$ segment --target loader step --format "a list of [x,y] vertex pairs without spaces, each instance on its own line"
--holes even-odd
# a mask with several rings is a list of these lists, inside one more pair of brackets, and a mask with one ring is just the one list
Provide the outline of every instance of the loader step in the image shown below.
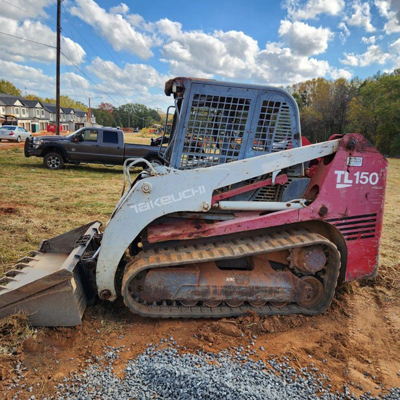
[[[228,239],[211,243],[162,247],[142,251],[127,264],[122,281],[122,294],[126,305],[134,312],[144,316],[159,318],[216,318],[236,316],[251,312],[263,315],[275,315],[300,314],[313,315],[321,313],[330,305],[336,286],[340,268],[340,255],[335,245],[323,236],[303,230],[289,229],[267,234],[261,234],[235,239]],[[315,273],[310,272],[293,274],[294,278],[303,280],[303,290],[307,284],[308,290],[314,291],[316,297],[314,301],[301,300],[303,294],[296,294],[299,298],[297,302],[290,302],[278,301],[278,296],[283,296],[281,290],[272,295],[268,292],[275,301],[265,301],[261,298],[252,297],[245,301],[241,298],[204,298],[202,302],[197,298],[182,301],[156,298],[153,302],[147,293],[143,291],[143,274],[164,268],[167,273],[169,268],[180,268],[183,273],[189,274],[191,266],[200,266],[200,272],[203,264],[205,271],[210,263],[225,260],[243,259],[245,257],[257,257],[283,251],[291,251],[298,249],[315,248],[316,245],[322,248],[326,257],[324,268]],[[192,282],[192,286],[198,288],[200,280]],[[159,279],[158,287],[162,288],[163,279]],[[139,286],[143,292],[138,291]]]

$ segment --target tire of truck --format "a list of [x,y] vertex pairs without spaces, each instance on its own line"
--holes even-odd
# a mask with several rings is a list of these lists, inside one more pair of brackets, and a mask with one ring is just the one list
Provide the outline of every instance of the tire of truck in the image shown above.
[[64,160],[61,154],[60,154],[56,152],[48,152],[44,157],[43,162],[45,167],[52,170],[58,170],[63,168],[64,166]]

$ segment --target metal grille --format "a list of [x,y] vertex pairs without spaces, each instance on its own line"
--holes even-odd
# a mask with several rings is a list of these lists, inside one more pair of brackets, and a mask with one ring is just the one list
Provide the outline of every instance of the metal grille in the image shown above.
[[376,229],[377,217],[377,213],[371,214],[361,215],[350,217],[346,217],[326,220],[336,226],[340,230],[347,241],[371,238],[375,237]]
[[253,147],[253,151],[264,152],[278,152],[292,147],[293,140],[292,135],[292,130],[290,108],[287,103],[280,101],[270,101],[264,100],[262,104],[254,140]]
[[184,140],[183,151],[180,160],[179,167],[183,169],[187,169],[211,166],[230,162],[238,160],[245,131],[251,103],[250,99],[228,96],[216,95],[194,94],[190,110],[186,132]]

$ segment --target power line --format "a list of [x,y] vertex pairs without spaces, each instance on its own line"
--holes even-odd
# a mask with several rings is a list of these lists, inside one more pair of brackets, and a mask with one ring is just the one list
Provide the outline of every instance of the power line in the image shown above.
[[[38,16],[38,15],[31,12],[12,3],[6,0],[0,0],[7,4],[12,6],[13,7],[25,12],[26,13],[35,17],[36,19]],[[53,21],[52,25],[55,26],[54,22]]]
[[[47,44],[39,42],[22,37],[10,34],[4,32],[0,32],[0,34],[1,34],[12,37],[16,38],[30,42],[47,47],[51,48],[56,49],[56,46],[54,46]],[[1,0],[3,1],[5,0]]]
[[[79,34],[91,48],[98,57],[101,58],[100,56],[87,40],[85,38],[74,25],[67,16],[65,16],[70,25],[70,27],[72,26]],[[118,91],[115,88],[107,78],[108,77],[104,77],[104,80],[106,80],[110,87],[119,95]],[[73,35],[72,31],[70,28],[70,32],[76,47],[76,42]],[[92,67],[101,75],[101,73],[92,63]],[[120,94],[121,98],[124,98],[121,96]],[[69,54],[71,57],[70,53]]]
[[[100,39],[96,33],[96,35],[99,41],[105,49],[113,59],[120,68],[122,69],[118,62],[111,53],[109,49],[105,46],[104,42],[101,40]],[[88,11],[92,18],[92,21],[96,20],[95,19],[89,7],[87,7],[85,2],[81,3],[84,5],[87,11]],[[123,61],[117,53],[116,53],[119,58],[121,62],[122,64],[123,62]]]
[[120,105],[112,96],[108,94],[95,83],[86,73],[70,60],[65,54],[61,52],[62,55],[78,70],[94,85],[104,94],[117,104]]
[[[103,90],[84,72],[63,53],[61,52],[62,55],[78,70],[89,80],[101,91],[108,97],[113,100],[113,101],[119,105],[121,104],[118,102],[109,95]],[[56,49],[56,46],[53,46],[35,41],[18,36],[9,34],[0,31],[0,35],[1,34],[8,36],[9,36],[23,40],[37,44],[47,47],[51,48]]]
[[[113,101],[119,106],[121,106],[121,104],[117,101],[110,95],[108,94],[95,83],[87,74],[68,58],[65,54],[61,52],[62,55],[79,71],[94,85],[104,94]],[[54,46],[35,41],[18,36],[5,33],[6,32],[0,32],[0,34],[16,38],[30,42],[47,47],[51,48],[56,49],[56,46]],[[138,115],[134,113],[130,113],[130,114],[139,118],[143,118]],[[124,97],[118,93],[115,88],[113,88],[122,99]]]
[[[88,97],[87,94],[86,90],[85,90],[83,85],[81,81],[79,80],[78,79],[78,83],[81,89],[82,93],[86,98]],[[70,28],[70,33],[71,33],[74,44],[75,45],[76,53],[78,53],[77,43],[75,41],[74,37],[73,37],[71,29]],[[68,53],[70,57],[71,58],[72,58],[71,54],[68,47],[69,46],[65,46]]]

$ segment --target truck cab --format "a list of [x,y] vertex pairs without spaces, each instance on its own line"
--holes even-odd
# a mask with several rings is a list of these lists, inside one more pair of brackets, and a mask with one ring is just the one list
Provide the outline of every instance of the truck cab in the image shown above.
[[50,169],[61,169],[65,163],[79,164],[80,163],[94,163],[108,165],[123,165],[126,159],[144,158],[150,162],[158,165],[162,164],[162,160],[152,146],[148,145],[130,144],[124,144],[124,132],[118,128],[104,127],[84,127],[67,136],[44,136],[31,138],[25,142],[25,156],[28,157],[32,156],[43,157],[45,166]]

